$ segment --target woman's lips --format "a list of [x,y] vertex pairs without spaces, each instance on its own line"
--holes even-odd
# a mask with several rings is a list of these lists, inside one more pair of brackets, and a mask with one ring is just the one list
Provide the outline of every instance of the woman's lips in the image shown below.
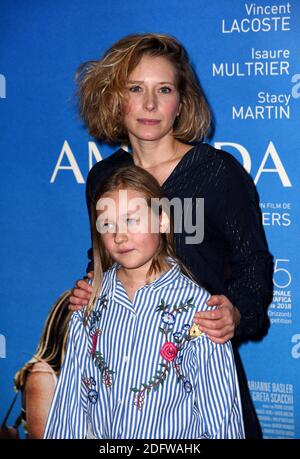
[[141,118],[143,119],[138,119],[138,122],[145,125],[156,125],[160,123],[160,120],[154,119],[147,119]]

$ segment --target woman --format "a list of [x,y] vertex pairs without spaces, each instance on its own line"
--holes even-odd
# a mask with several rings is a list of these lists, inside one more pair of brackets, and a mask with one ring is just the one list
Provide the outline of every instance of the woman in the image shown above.
[[[86,191],[88,210],[101,181],[114,170],[122,166],[135,164],[150,172],[162,187],[167,198],[192,199],[192,215],[197,213],[197,198],[204,198],[204,240],[198,244],[187,244],[185,226],[181,233],[175,234],[176,254],[189,269],[197,281],[213,295],[208,303],[209,306],[218,306],[217,310],[200,312],[195,315],[195,322],[215,343],[223,343],[235,336],[245,339],[261,333],[267,321],[267,307],[272,297],[272,258],[269,252],[262,226],[257,193],[250,177],[239,163],[228,153],[219,151],[204,143],[190,144],[205,139],[210,127],[210,112],[185,50],[177,40],[166,35],[143,34],[125,37],[110,48],[101,60],[84,63],[78,74],[80,110],[91,134],[104,141],[112,143],[127,143],[131,145],[132,153],[120,149],[110,157],[96,164],[89,173]],[[259,438],[261,434],[238,355],[236,355],[243,404],[246,438]],[[79,308],[89,300],[91,289],[85,281],[79,281],[70,299],[73,309]]]
[[43,434],[50,407],[55,390],[57,381],[65,354],[65,350],[68,333],[69,322],[72,312],[68,310],[70,291],[66,291],[58,299],[52,307],[45,323],[38,347],[33,357],[15,376],[15,388],[22,391],[22,413],[24,429],[30,439],[38,439],[43,438]]

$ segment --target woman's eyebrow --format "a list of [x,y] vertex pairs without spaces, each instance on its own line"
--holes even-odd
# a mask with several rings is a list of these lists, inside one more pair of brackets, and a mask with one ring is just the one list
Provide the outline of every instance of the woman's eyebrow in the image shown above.
[[[132,84],[140,84],[145,82],[142,80],[128,80],[127,83]],[[159,82],[156,84],[167,84],[175,86],[175,83],[166,81],[161,81],[163,82]]]

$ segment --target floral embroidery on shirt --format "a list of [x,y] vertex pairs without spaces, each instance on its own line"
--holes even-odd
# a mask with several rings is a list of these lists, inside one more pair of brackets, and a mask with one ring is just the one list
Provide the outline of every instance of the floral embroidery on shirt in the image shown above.
[[90,402],[90,403],[94,404],[97,402],[98,398],[98,393],[95,389],[96,383],[95,379],[92,377],[88,378],[84,378],[83,381],[88,390],[88,399]]
[[109,368],[102,353],[98,351],[95,351],[93,355],[94,362],[96,367],[100,370],[102,377],[102,381],[105,386],[110,387],[112,386],[112,375],[116,372],[114,371],[109,369]]
[[99,309],[97,311],[93,311],[91,315],[91,321],[89,333],[92,339],[92,343],[91,354],[94,361],[96,367],[100,370],[103,384],[108,387],[111,387],[112,383],[112,376],[115,372],[112,370],[110,370],[103,355],[100,351],[96,351],[98,339],[104,329],[99,328],[99,322],[101,318],[103,310],[107,308],[107,299],[104,297],[107,295],[103,295],[100,299],[99,305]]
[[[145,400],[145,395],[153,390],[157,391],[167,378],[167,374],[173,366],[174,369],[179,382],[182,382],[185,391],[189,394],[192,390],[192,385],[181,372],[181,364],[184,356],[179,355],[183,348],[185,343],[194,337],[189,333],[191,329],[190,324],[184,324],[181,330],[174,333],[172,333],[174,324],[175,324],[177,315],[186,312],[190,309],[195,309],[196,307],[192,302],[193,298],[189,298],[186,302],[181,302],[180,305],[174,305],[173,308],[162,300],[160,304],[156,307],[156,311],[158,312],[162,311],[161,317],[162,325],[159,329],[160,332],[164,334],[166,340],[160,350],[160,356],[168,363],[160,363],[155,375],[146,383],[143,383],[141,388],[130,388],[135,393],[134,400],[134,404],[141,411]],[[174,342],[170,339],[172,334]]]
[[195,323],[194,323],[191,328],[189,333],[191,338],[195,338],[201,336],[202,334],[202,333],[197,324]]

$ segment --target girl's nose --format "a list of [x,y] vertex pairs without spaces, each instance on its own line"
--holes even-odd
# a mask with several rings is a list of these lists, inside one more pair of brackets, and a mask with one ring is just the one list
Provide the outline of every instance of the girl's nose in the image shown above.
[[118,230],[115,234],[114,239],[116,244],[120,244],[127,241],[128,238],[127,237],[126,233],[123,233],[119,231]]

